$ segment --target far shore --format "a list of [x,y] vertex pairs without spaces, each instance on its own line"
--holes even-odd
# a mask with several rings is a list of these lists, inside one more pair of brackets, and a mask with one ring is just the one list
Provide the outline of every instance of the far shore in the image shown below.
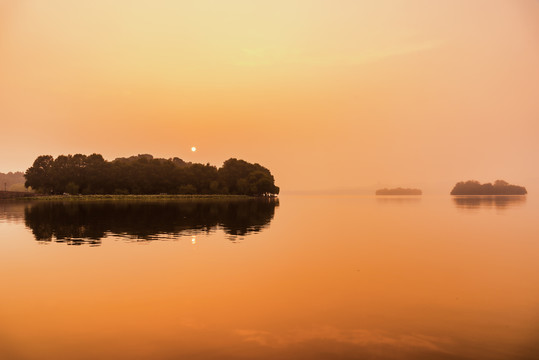
[[19,196],[3,197],[0,193],[0,200],[28,200],[51,201],[90,201],[113,200],[172,200],[211,199],[234,200],[246,199],[265,198],[278,198],[274,197],[239,195],[210,194],[206,195],[195,194],[191,195],[185,194],[152,194],[130,195],[116,195],[112,194],[108,195],[43,195],[28,193],[23,193]]
[[410,188],[405,188],[397,187],[399,188],[395,188],[387,189],[389,188],[380,189],[376,190],[375,195],[379,196],[396,195],[403,196],[401,195],[408,196],[418,196],[422,195],[422,190],[418,189]]

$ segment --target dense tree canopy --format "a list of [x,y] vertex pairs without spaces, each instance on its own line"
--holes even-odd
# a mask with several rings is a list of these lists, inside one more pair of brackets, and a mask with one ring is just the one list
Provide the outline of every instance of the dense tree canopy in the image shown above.
[[31,187],[40,193],[53,194],[162,194],[221,194],[260,195],[279,194],[279,189],[274,183],[274,178],[268,169],[258,164],[252,164],[242,160],[232,159],[225,161],[222,167],[218,169],[210,164],[186,163],[179,158],[167,159],[157,159],[150,155],[141,155],[107,161],[99,154],[85,155],[60,155],[55,159],[49,155],[39,156],[25,174],[25,187]]
[[464,182],[460,182],[455,185],[450,194],[453,195],[524,195],[528,193],[525,187],[510,184],[503,180],[498,180],[494,182],[494,184],[489,183],[481,184],[477,181],[472,180]]

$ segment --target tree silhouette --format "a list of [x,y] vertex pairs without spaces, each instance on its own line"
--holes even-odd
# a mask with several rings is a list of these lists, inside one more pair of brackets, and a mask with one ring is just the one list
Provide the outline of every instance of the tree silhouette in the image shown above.
[[464,182],[459,182],[455,185],[450,194],[453,195],[524,195],[528,193],[525,187],[510,184],[503,180],[496,180],[493,184],[489,183],[481,184],[477,181],[473,180],[471,180]]
[[34,188],[38,192],[46,194],[162,194],[219,194],[264,195],[278,194],[279,189],[274,183],[274,178],[268,169],[258,164],[252,164],[242,160],[228,159],[219,170],[209,164],[187,163],[178,158],[168,159],[157,159],[148,154],[116,159],[108,163],[100,154],[85,155],[76,154],[74,155],[60,155],[55,159],[49,155],[39,156],[25,174],[25,186]]

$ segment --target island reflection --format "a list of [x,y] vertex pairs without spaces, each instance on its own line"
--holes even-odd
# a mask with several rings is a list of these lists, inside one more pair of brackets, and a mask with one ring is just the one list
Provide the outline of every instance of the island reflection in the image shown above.
[[526,201],[526,196],[512,195],[486,195],[482,196],[480,195],[478,196],[457,196],[453,197],[453,202],[456,207],[460,209],[467,210],[474,210],[482,208],[487,208],[506,209],[512,207],[519,206],[523,205]]
[[137,241],[148,241],[162,239],[173,239],[179,236],[211,232],[217,229],[222,229],[231,241],[235,241],[243,236],[261,231],[268,226],[274,215],[278,200],[274,199],[206,200],[147,202],[130,201],[120,202],[40,202],[29,204],[24,211],[25,225],[31,229],[37,241],[44,242],[58,242],[74,245],[88,244],[93,245],[100,245],[102,239],[108,236],[116,236]]
[[419,196],[413,196],[405,195],[401,196],[397,195],[391,195],[389,196],[376,196],[376,199],[377,203],[382,204],[394,205],[395,204],[416,204],[421,202],[422,198]]

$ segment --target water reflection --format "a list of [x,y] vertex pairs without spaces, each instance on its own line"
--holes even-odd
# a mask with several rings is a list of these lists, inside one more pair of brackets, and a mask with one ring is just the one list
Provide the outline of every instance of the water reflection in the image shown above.
[[22,221],[24,218],[24,210],[26,206],[24,202],[8,200],[0,201],[0,222],[6,222],[10,223],[11,222],[16,223]]
[[469,210],[474,210],[482,208],[488,208],[505,209],[509,208],[523,205],[526,201],[526,196],[510,195],[491,195],[489,196],[454,196],[453,201],[456,207],[460,209]]
[[[515,202],[513,209],[479,208],[477,216],[464,216],[449,196],[424,196],[416,206],[394,202],[380,203],[371,196],[285,196],[286,206],[279,208],[274,220],[269,220],[276,209],[262,204],[246,212],[259,212],[258,220],[246,222],[256,227],[256,221],[273,225],[259,236],[248,236],[241,247],[224,240],[224,215],[216,216],[218,220],[196,222],[198,213],[222,212],[220,204],[116,204],[113,214],[101,214],[108,210],[70,203],[48,214],[50,202],[0,204],[7,217],[21,216],[18,224],[8,224],[0,219],[0,275],[3,291],[0,302],[0,359],[62,359],[169,360],[173,359],[266,360],[370,359],[439,360],[532,360],[538,355],[539,271],[538,215],[539,201]],[[67,246],[39,246],[30,229],[25,229],[25,209],[64,224],[77,220],[79,227],[101,227],[108,237],[96,253],[86,245],[75,248]],[[152,242],[150,246],[127,246],[124,234],[114,242],[111,231],[136,233],[122,223],[138,209],[135,221],[149,223],[174,211],[176,217],[156,227],[160,237],[167,235],[171,221],[177,225],[181,240]],[[32,214],[27,223],[61,233],[51,220],[35,221]],[[203,226],[208,225],[213,233],[207,236]],[[174,208],[159,212],[160,206]]]
[[230,240],[235,240],[243,236],[260,231],[269,225],[279,201],[275,199],[243,199],[241,200],[207,200],[144,202],[129,201],[123,202],[39,202],[28,204],[24,209],[24,219],[26,226],[32,230],[36,240],[47,242],[53,241],[76,245],[85,244],[100,245],[102,239],[110,235],[140,241],[176,238],[180,235],[190,235],[194,244],[196,234],[222,229],[228,236]]
[[381,204],[387,204],[391,205],[396,204],[416,204],[421,202],[421,196],[415,196],[411,195],[413,196],[376,196],[377,202]]

